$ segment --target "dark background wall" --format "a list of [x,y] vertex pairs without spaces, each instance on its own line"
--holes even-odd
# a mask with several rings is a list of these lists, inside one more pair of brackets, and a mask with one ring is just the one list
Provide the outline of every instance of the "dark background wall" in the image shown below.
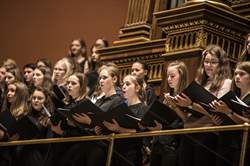
[[0,3],[0,63],[3,59],[10,58],[16,60],[20,68],[27,63],[34,62],[38,59],[44,57],[50,58],[54,64],[59,59],[67,54],[69,45],[72,39],[82,37],[84,38],[89,48],[97,38],[102,37],[108,40],[110,44],[117,39],[119,28],[123,26],[126,18],[128,4],[128,0],[49,0],[1,0]]

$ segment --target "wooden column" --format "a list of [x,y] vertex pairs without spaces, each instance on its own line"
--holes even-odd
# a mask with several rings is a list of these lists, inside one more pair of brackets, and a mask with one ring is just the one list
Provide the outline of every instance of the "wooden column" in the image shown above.
[[118,45],[125,44],[133,42],[138,42],[149,41],[150,35],[153,10],[154,4],[154,0],[129,0],[128,12],[124,27],[120,29],[119,36],[119,40],[114,42],[114,45]]

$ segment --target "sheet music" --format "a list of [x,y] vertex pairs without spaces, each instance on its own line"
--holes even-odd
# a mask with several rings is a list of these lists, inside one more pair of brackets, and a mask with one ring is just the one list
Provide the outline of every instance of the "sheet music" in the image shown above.
[[141,119],[131,115],[127,114],[124,114],[127,116],[138,121],[141,121]]

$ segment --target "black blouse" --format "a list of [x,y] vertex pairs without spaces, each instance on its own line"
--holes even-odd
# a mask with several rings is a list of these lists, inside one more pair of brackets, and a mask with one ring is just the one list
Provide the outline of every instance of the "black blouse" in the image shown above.
[[[242,131],[238,130],[239,131],[225,131],[220,133],[220,139],[222,140],[221,142],[222,146],[229,146],[235,148],[241,148],[242,138]],[[242,100],[245,104],[250,105],[250,94],[247,95],[247,96],[242,99]],[[243,116],[247,118],[249,118],[249,114],[250,115],[248,112],[242,112],[241,116]],[[248,142],[248,147],[249,149],[250,145]],[[250,136],[247,137],[249,137],[248,140],[250,139]]]
[[100,108],[105,112],[107,112],[107,111],[116,107],[125,101],[124,100],[121,96],[117,95],[119,94],[114,94],[114,95],[107,97],[104,96],[96,101],[96,105]]
[[147,108],[145,104],[143,103],[137,103],[139,104],[131,105],[129,107],[132,112],[133,112],[136,117],[141,119],[144,115],[145,113]]

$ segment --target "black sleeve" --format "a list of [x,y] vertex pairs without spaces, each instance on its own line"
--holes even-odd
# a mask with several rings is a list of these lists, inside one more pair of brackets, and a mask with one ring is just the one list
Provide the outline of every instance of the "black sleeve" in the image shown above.
[[155,95],[154,89],[150,86],[148,85],[146,88],[146,101],[147,105],[149,105],[153,103],[157,98],[156,93]]

